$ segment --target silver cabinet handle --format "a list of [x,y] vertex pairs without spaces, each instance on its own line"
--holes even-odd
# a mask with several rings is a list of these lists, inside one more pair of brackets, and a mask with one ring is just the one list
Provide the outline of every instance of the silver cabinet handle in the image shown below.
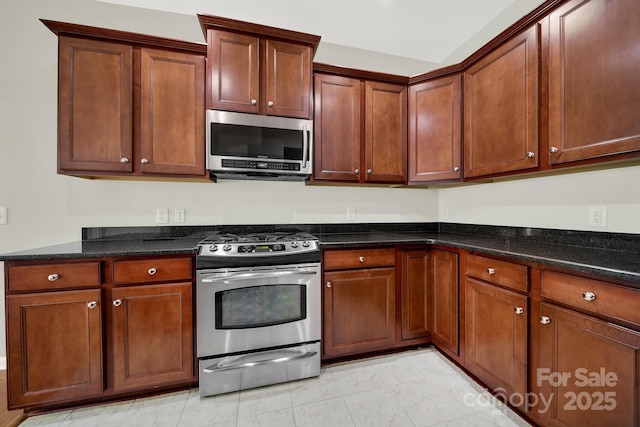
[[360,173],[359,169],[355,169],[354,172],[355,174],[359,174]]
[[589,301],[594,301],[596,298],[596,294],[592,292],[588,291],[587,291],[582,294],[584,300]]
[[251,105],[255,106],[256,104],[257,106],[257,100],[255,99],[251,99]]
[[540,319],[540,323],[544,325],[546,325],[550,323],[551,321],[549,317],[547,316],[541,316]]
[[274,102],[273,101],[269,101],[267,105],[269,106],[267,107],[272,107],[274,106]]
[[529,151],[527,155],[528,157],[529,158],[533,158],[535,157],[535,153],[530,151],[530,153]]
[[524,313],[524,311],[523,307],[521,307],[517,306],[516,308],[515,306],[515,314],[520,315]]
[[129,159],[125,157],[124,157],[120,159],[120,163],[124,164],[129,163]]
[[359,262],[362,263],[366,262],[365,261],[365,257],[364,256],[360,256],[359,258]]
[[328,281],[327,283],[326,281],[326,286],[327,288],[331,288],[332,286],[332,282]]
[[93,309],[94,308],[98,306],[96,305],[98,305],[96,301],[92,301],[88,303],[87,306],[89,309]]
[[141,160],[141,164],[148,164],[149,162],[149,160],[145,158],[144,158],[142,159]]
[[489,275],[491,275],[495,274],[495,269],[493,268],[487,268],[487,271]]
[[560,150],[556,147],[552,146],[549,151],[551,152],[549,153],[556,153]]
[[151,275],[152,275],[156,274],[157,270],[156,268],[151,268],[148,270],[148,274]]
[[51,274],[47,276],[48,280],[52,282],[57,280],[59,279],[59,275],[54,273],[55,274]]
[[460,170],[460,168],[456,166],[456,167],[453,168],[454,173],[455,172],[459,172]]
[[113,305],[116,307],[120,306],[122,303],[122,299],[117,299],[113,301]]
[[373,169],[368,169],[367,172],[367,174],[371,175],[373,171],[371,170]]

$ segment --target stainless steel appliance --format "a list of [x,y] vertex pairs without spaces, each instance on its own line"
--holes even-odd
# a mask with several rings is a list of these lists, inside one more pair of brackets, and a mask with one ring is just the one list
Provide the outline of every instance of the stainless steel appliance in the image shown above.
[[263,233],[246,235],[216,234],[201,242],[196,260],[197,264],[196,306],[197,312],[197,355],[199,359],[199,388],[201,397],[320,375],[321,300],[320,255],[317,238],[305,233]]
[[208,110],[206,117],[207,167],[216,178],[278,180],[294,181],[308,179],[312,172],[313,138],[313,122],[309,120],[212,110]]

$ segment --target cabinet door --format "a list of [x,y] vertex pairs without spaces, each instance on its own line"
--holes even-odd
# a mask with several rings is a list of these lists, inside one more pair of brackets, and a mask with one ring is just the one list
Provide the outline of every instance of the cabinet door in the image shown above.
[[459,355],[459,335],[458,282],[458,254],[440,250],[431,250],[429,261],[428,307],[429,330],[436,345],[447,349],[455,355]]
[[309,119],[311,110],[312,74],[311,48],[306,46],[270,40],[266,40],[265,70],[266,76],[266,92],[265,96],[266,106],[265,110],[268,115],[295,117]]
[[112,289],[113,330],[114,390],[149,387],[159,385],[186,381],[193,378],[193,345],[192,312],[192,283],[178,283],[173,284],[124,287]]
[[141,162],[140,169],[142,173],[157,174],[181,174],[202,176],[205,172],[204,105],[204,93],[205,61],[203,56],[198,55],[142,48],[141,53],[141,110],[140,114],[141,126]]
[[461,75],[455,75],[423,83],[409,87],[408,94],[409,103],[408,108],[409,123],[408,132],[408,183],[416,183],[460,179],[462,175],[461,163],[462,157],[462,79]]
[[216,30],[208,30],[208,79],[210,79],[210,98],[207,103],[207,108],[242,112],[259,113],[260,93],[259,38],[241,34]]
[[509,395],[519,392],[522,397],[526,392],[527,356],[527,297],[504,289],[468,278],[465,280],[465,366],[487,385],[491,390]]
[[401,340],[409,340],[429,337],[428,320],[429,309],[428,304],[428,270],[429,250],[412,250],[402,252],[402,268],[401,299],[400,303],[401,309]]
[[395,268],[378,268],[325,273],[323,331],[323,350],[326,357],[342,356],[392,348],[395,343]]
[[538,166],[538,56],[537,27],[533,27],[527,31],[513,38],[479,61],[464,73],[465,96],[464,101],[464,147],[465,177],[475,177],[521,170]]
[[540,405],[532,409],[539,413],[545,425],[570,426],[640,426],[640,333],[542,302],[540,312],[545,324],[540,324],[540,365],[531,377],[539,387],[541,395],[547,400],[551,399],[549,406]]
[[360,80],[336,76],[317,74],[314,80],[314,180],[360,181],[361,113],[361,84]]
[[43,293],[6,296],[7,315],[8,373],[7,380],[9,409],[39,404],[86,397],[99,394],[103,391],[102,340],[100,296],[100,289],[51,292]]
[[407,86],[375,82],[366,82],[365,89],[365,161],[366,165],[365,182],[392,182],[405,183],[407,178]]
[[58,127],[59,171],[91,171],[132,172],[132,129],[133,99],[132,66],[132,47],[128,45],[60,36],[59,41],[59,64]]
[[591,0],[573,0],[552,12],[549,19],[549,126],[550,163],[560,163],[640,150],[640,63],[640,3],[636,0]]

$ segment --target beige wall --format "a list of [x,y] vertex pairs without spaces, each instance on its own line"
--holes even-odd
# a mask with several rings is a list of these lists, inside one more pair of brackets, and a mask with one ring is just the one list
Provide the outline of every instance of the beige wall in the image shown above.
[[[141,225],[155,225],[155,208],[187,208],[187,224],[307,223],[325,223],[346,222],[346,208],[356,207],[356,222],[447,221],[573,229],[591,229],[586,224],[586,208],[591,204],[608,205],[609,231],[640,233],[640,192],[632,183],[640,182],[640,166],[551,177],[525,179],[444,189],[407,189],[309,186],[299,183],[251,182],[193,183],[86,180],[56,174],[57,37],[37,20],[42,18],[125,30],[202,42],[202,34],[196,17],[125,7],[85,0],[4,0],[0,4],[0,54],[4,61],[0,69],[0,205],[9,207],[9,225],[0,225],[0,253],[78,240],[82,227]],[[358,52],[351,66],[362,67],[378,60],[382,70],[393,57]],[[331,63],[331,53],[345,50],[329,48],[321,61]],[[0,332],[0,356],[4,354],[4,334]],[[4,331],[4,314],[0,312],[0,330]],[[443,209],[448,209],[448,218],[443,217]]]

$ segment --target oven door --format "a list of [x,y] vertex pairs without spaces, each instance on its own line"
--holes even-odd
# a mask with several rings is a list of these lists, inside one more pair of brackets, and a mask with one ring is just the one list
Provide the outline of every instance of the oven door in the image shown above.
[[321,303],[320,288],[320,263],[207,270],[197,271],[197,357],[207,357],[274,347],[291,345],[320,340],[321,331],[320,316]]

